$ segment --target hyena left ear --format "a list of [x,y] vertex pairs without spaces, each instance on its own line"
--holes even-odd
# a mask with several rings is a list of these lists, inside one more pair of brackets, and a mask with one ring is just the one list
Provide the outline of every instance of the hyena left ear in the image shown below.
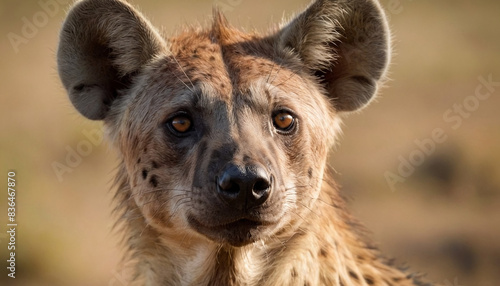
[[154,27],[136,10],[126,2],[122,0],[84,0],[77,1],[70,11],[63,25],[60,35],[60,41],[57,56],[59,75],[72,103],[79,112],[86,117],[93,120],[100,120],[105,119],[112,103],[119,96],[120,91],[130,87],[133,76],[137,74],[145,64],[149,62],[153,57],[166,49],[166,44]]
[[345,112],[357,110],[367,105],[376,93],[379,83],[383,78],[390,59],[390,34],[384,13],[376,0],[317,0],[277,33],[277,49],[299,57],[303,63],[319,80],[333,100],[336,110]]

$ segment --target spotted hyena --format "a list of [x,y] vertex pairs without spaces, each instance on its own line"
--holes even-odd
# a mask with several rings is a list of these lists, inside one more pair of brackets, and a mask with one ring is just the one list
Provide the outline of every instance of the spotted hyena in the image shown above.
[[122,0],[83,0],[75,3],[63,25],[57,57],[60,77],[72,103],[83,116],[93,120],[103,120],[110,139],[119,152],[121,160],[116,181],[117,189],[115,198],[120,222],[124,226],[130,257],[135,263],[134,282],[141,285],[420,285],[416,278],[390,265],[364,237],[362,227],[349,215],[326,166],[328,150],[334,142],[342,115],[365,107],[376,94],[390,60],[390,37],[384,14],[377,0],[316,0],[290,21],[262,35],[242,32],[230,26],[222,14],[215,10],[211,28],[187,28],[176,36],[164,38],[141,13]]

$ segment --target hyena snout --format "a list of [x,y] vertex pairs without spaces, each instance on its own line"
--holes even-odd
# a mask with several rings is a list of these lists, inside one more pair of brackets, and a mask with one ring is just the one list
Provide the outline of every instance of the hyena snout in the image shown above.
[[273,188],[273,177],[263,166],[259,164],[237,165],[233,163],[228,163],[222,170],[216,178],[218,195],[228,206],[244,212],[248,210],[262,205],[269,197]]

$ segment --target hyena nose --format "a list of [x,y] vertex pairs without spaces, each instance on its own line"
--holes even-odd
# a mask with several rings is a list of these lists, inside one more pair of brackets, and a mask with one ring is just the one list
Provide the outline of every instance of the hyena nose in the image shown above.
[[268,198],[272,189],[272,178],[264,168],[259,165],[239,166],[229,163],[223,170],[217,180],[217,190],[221,199],[231,206],[240,210],[246,210],[263,204]]

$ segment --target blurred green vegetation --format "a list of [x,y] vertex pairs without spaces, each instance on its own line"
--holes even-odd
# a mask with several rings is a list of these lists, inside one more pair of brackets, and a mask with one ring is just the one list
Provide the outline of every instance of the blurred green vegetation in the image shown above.
[[[345,120],[344,133],[330,161],[338,173],[337,179],[348,197],[354,214],[372,230],[383,251],[410,265],[412,270],[426,273],[429,279],[442,283],[458,281],[458,285],[496,286],[500,280],[500,127],[500,86],[455,130],[443,117],[444,113],[474,94],[480,77],[487,78],[490,74],[494,81],[500,82],[500,23],[498,19],[500,1],[444,0],[440,1],[382,0],[390,18],[394,37],[394,56],[389,81],[377,101],[361,113],[351,115]],[[67,99],[57,76],[55,57],[59,30],[67,5],[58,6],[59,10],[48,18],[27,42],[19,45],[17,54],[8,37],[9,33],[21,35],[24,17],[29,20],[42,9],[38,1],[0,0],[0,81],[0,175],[15,169],[18,181],[17,214],[18,224],[17,279],[8,279],[4,267],[0,279],[0,285],[118,285],[120,250],[118,245],[119,237],[111,232],[111,194],[109,190],[117,162],[116,155],[105,143],[92,145],[92,151],[69,173],[63,174],[61,182],[52,168],[53,162],[65,163],[69,149],[74,149],[87,138],[84,131],[101,130],[101,123],[87,122],[76,113]],[[193,22],[208,23],[213,1],[174,1],[134,0],[145,14],[168,35]],[[261,30],[304,7],[309,1],[220,1],[224,3],[242,3],[228,7],[226,14],[233,24],[249,30]],[[383,175],[388,171],[397,174],[401,156],[407,159],[418,147],[413,141],[429,138],[435,128],[443,129],[447,137],[404,182],[397,183],[393,192]],[[5,234],[7,194],[0,196],[1,230]],[[0,235],[0,258],[7,257],[6,236]]]

